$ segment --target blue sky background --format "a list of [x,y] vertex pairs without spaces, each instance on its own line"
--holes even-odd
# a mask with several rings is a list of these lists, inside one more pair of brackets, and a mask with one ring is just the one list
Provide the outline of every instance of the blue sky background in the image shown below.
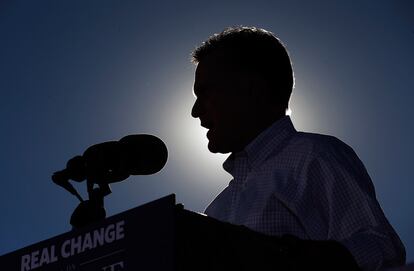
[[[409,263],[414,261],[414,201],[413,150],[414,126],[413,118],[414,62],[414,2],[409,0],[313,1],[134,1],[130,0],[96,1],[73,0],[69,1],[19,1],[1,0],[0,5],[0,112],[1,124],[0,255],[69,230],[69,217],[78,203],[76,198],[51,182],[50,177],[53,172],[64,167],[68,159],[81,153],[92,144],[119,139],[128,134],[147,133],[155,134],[165,141],[169,150],[169,159],[164,169],[155,175],[130,177],[127,181],[112,185],[113,192],[106,200],[107,213],[112,215],[171,193],[190,210],[200,211],[229,183],[230,177],[220,166],[226,156],[210,154],[207,149],[206,130],[199,126],[199,121],[191,118],[190,111],[194,99],[192,92],[194,65],[190,63],[190,51],[210,35],[230,25],[254,25],[272,31],[285,43],[291,55],[296,75],[296,85],[290,105],[295,126],[299,130],[335,135],[353,147],[365,164],[375,184],[378,198],[385,213],[405,244]],[[77,186],[85,196],[85,183]]]

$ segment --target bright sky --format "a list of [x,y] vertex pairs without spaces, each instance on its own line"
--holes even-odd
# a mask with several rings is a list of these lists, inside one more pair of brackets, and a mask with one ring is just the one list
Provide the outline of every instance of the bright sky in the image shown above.
[[[169,159],[165,168],[156,175],[131,177],[127,181],[113,185],[113,192],[106,200],[107,213],[112,215],[171,193],[189,210],[200,211],[230,182],[230,176],[220,168],[225,156],[208,153],[205,130],[189,115],[194,98],[192,92],[194,65],[189,62],[191,50],[212,34],[232,25],[254,25],[274,32],[287,46],[293,61],[296,77],[296,86],[291,102],[292,118],[297,129],[334,135],[353,147],[363,161],[375,184],[378,198],[385,213],[405,244],[409,262],[414,261],[414,176],[412,168],[414,128],[412,103],[414,95],[414,2],[409,0],[317,1],[175,1],[80,1],[20,1],[2,0],[0,4],[0,115],[2,127],[0,160],[1,170],[0,210],[2,214],[0,226],[0,255],[69,230],[69,217],[78,203],[76,198],[52,183],[50,177],[53,172],[63,168],[69,158],[82,153],[90,145],[111,140],[117,140],[128,134],[151,133],[163,139],[169,148]],[[85,196],[85,184],[80,184],[79,189]]]

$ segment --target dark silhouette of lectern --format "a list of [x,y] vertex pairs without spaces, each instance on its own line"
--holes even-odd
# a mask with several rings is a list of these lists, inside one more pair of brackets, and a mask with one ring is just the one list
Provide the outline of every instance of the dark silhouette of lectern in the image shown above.
[[250,230],[243,226],[237,226],[221,222],[212,218],[183,209],[183,205],[175,203],[175,195],[170,195],[160,199],[110,217],[95,223],[40,242],[2,256],[0,260],[0,270],[15,271],[26,271],[30,270],[47,271],[84,271],[155,270],[159,271],[176,270],[286,270],[287,262],[289,257],[285,253],[283,241]]

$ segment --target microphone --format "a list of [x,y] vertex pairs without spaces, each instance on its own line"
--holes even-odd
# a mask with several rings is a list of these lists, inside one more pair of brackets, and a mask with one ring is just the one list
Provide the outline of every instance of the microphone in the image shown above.
[[162,140],[152,135],[144,134],[138,135],[129,135],[124,137],[119,141],[125,160],[125,165],[130,175],[148,175],[153,174],[161,170],[166,164],[168,157],[168,151],[166,146]]
[[55,183],[63,187],[71,193],[74,194],[73,188],[68,181],[70,179],[78,182],[82,182],[86,179],[90,182],[97,184],[106,184],[123,181],[131,175],[146,175],[153,174],[161,170],[166,163],[168,156],[168,151],[166,146],[162,140],[155,136],[147,134],[139,134],[135,135],[129,135],[124,137],[118,141],[110,141],[93,145],[86,150],[82,156],[76,156],[67,162],[66,169],[54,173],[52,179]]
[[[146,175],[153,174],[161,170],[166,163],[168,156],[167,148],[163,141],[155,136],[146,134],[124,136],[120,141],[110,141],[97,144],[91,146],[84,152],[82,156],[75,156],[67,162],[66,168],[53,174],[52,179],[54,183],[64,188],[79,199],[80,203],[71,216],[70,223],[74,228],[78,228],[100,220],[106,218],[106,212],[104,206],[104,197],[111,193],[110,183],[123,181],[131,175]],[[83,200],[77,191],[69,181],[70,179],[78,182],[87,181],[88,200]],[[94,188],[96,183],[99,188]]]

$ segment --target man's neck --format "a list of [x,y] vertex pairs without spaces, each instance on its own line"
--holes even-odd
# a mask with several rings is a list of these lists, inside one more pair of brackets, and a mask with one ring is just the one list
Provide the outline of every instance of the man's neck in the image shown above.
[[238,153],[242,151],[256,138],[263,132],[276,122],[287,115],[283,114],[284,115],[278,114],[280,115],[276,115],[272,118],[261,119],[261,121],[259,121],[255,122],[253,127],[248,128],[249,132],[250,133],[246,133],[244,144],[240,145],[243,147],[237,148],[239,149],[233,151],[232,154],[234,154]]

